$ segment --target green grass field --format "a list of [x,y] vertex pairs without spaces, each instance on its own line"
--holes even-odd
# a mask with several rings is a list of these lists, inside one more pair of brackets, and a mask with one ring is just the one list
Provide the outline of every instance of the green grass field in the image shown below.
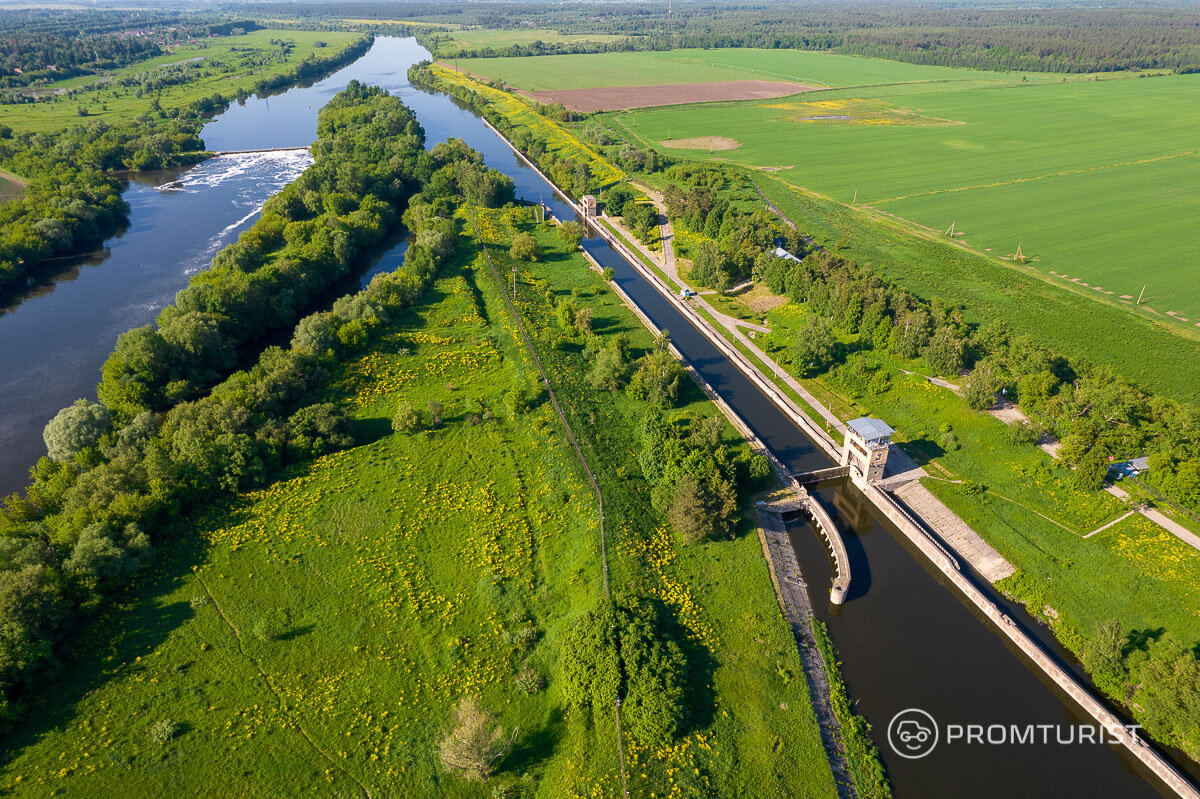
[[[174,47],[169,53],[101,75],[80,76],[56,83],[39,91],[86,88],[82,94],[34,104],[0,105],[0,122],[17,130],[52,131],[98,118],[112,122],[132,118],[148,111],[156,95],[163,108],[183,107],[198,99],[220,93],[228,97],[234,95],[240,87],[250,92],[259,80],[291,70],[311,55],[326,56],[335,53],[359,35],[346,32],[328,31],[273,30],[257,30],[241,36],[202,40],[195,45]],[[285,61],[164,88],[160,94],[148,94],[141,98],[135,96],[136,87],[118,87],[108,85],[115,79],[198,58],[227,57],[239,49],[274,50],[271,39],[291,39],[296,45]],[[82,119],[76,110],[80,106],[87,108],[89,116]],[[316,47],[318,40],[328,44],[323,48]]]
[[[953,225],[957,241],[992,257],[1010,257],[1020,244],[1030,269],[1058,284],[1075,278],[1090,291],[1118,303],[1132,303],[1146,285],[1145,311],[1194,333],[1200,325],[1200,283],[1187,279],[1195,251],[1200,247],[1200,228],[1194,224],[1200,200],[1193,188],[1200,177],[1200,158],[1193,132],[1200,119],[1200,78],[1189,75],[1059,82],[907,85],[894,90],[838,90],[774,101],[673,107],[618,114],[614,118],[633,136],[655,147],[663,140],[718,135],[738,140],[738,148],[714,153],[661,148],[679,157],[717,159],[772,171],[782,181],[848,204],[856,202],[941,233]],[[897,63],[897,79],[912,67]],[[886,102],[890,113],[878,113],[879,103]]]
[[481,29],[463,29],[450,34],[447,40],[439,44],[438,52],[457,52],[463,50],[478,50],[486,48],[506,48],[512,45],[529,45],[537,41],[559,44],[598,43],[620,41],[627,37],[619,35],[595,34],[563,34],[553,30],[543,29],[496,30],[479,28]]
[[[265,489],[214,506],[197,522],[183,523],[160,549],[157,566],[73,648],[62,688],[48,705],[9,735],[0,782],[8,795],[166,795],[180,790],[218,795],[493,796],[492,787],[449,778],[437,764],[435,741],[458,697],[472,693],[518,734],[497,778],[516,796],[620,796],[613,724],[564,715],[559,652],[574,619],[602,596],[596,503],[548,402],[512,420],[502,411],[502,392],[535,377],[490,275],[463,237],[464,252],[429,289],[420,306],[391,321],[369,352],[338,369],[326,398],[354,409],[360,425],[360,445],[292,471]],[[518,275],[519,306],[605,493],[612,588],[663,603],[684,633],[691,671],[689,728],[674,746],[655,751],[626,738],[631,796],[835,796],[794,644],[778,610],[755,535],[688,547],[674,538],[651,513],[633,450],[635,400],[587,387],[580,353],[546,347],[557,328],[547,298],[577,293],[603,335],[627,332],[636,348],[650,346],[650,336],[577,253],[567,253],[552,232],[540,230],[547,256]],[[399,397],[445,403],[444,429],[409,435],[392,434],[388,420]],[[526,696],[513,685],[514,673],[528,663],[548,678],[546,690]],[[716,415],[697,387],[689,387],[680,415]],[[150,727],[168,718],[179,730],[165,745],[149,740]],[[482,228],[503,243],[513,232],[496,212]],[[481,400],[499,416],[473,423]],[[511,267],[503,245],[494,249],[502,275]]]
[[989,82],[1005,77],[1010,80],[1019,78],[956,68],[920,65],[798,50],[730,49],[708,50],[690,49],[624,53],[580,54],[545,56],[532,59],[520,57],[459,60],[460,68],[491,79],[496,78],[526,91],[695,83],[754,79],[811,82],[815,85],[852,86],[918,81],[958,81],[972,79]]

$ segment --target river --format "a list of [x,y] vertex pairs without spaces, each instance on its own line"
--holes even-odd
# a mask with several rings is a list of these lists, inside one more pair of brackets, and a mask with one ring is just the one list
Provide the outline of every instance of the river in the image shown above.
[[[1087,723],[1081,713],[1049,686],[916,557],[852,486],[843,484],[821,487],[819,494],[846,535],[854,579],[848,603],[836,611],[824,604],[832,569],[821,543],[807,526],[793,526],[790,535],[818,606],[844,659],[843,671],[857,709],[872,724],[898,799],[1045,797],[1156,797],[1161,788],[1146,781],[1122,748],[1105,745],[942,745],[923,760],[905,760],[891,753],[883,734],[893,714],[904,708],[921,707],[943,723],[1024,724]],[[134,180],[125,195],[132,208],[130,228],[107,243],[102,254],[74,265],[0,309],[0,448],[6,454],[0,470],[0,493],[21,488],[28,468],[42,452],[40,429],[57,410],[79,396],[92,396],[101,364],[121,331],[149,321],[214,253],[252,223],[262,203],[308,164],[306,153],[222,157],[176,174]],[[414,40],[381,37],[363,58],[311,86],[233,106],[204,128],[208,148],[226,150],[308,145],[315,137],[317,109],[352,78],[388,88],[414,110],[426,131],[429,145],[455,135],[483,153],[488,164],[514,177],[519,197],[544,200],[561,219],[573,213],[481,120],[446,96],[413,89],[404,76],[409,65],[429,56]],[[602,264],[614,268],[617,282],[659,326],[669,329],[678,348],[792,470],[801,471],[828,465],[824,455],[697,330],[607,244],[592,238],[583,245]],[[404,255],[402,242],[364,269],[365,275],[397,265]],[[1009,610],[1052,648],[1055,644],[1017,608]],[[179,189],[156,188],[178,177]]]

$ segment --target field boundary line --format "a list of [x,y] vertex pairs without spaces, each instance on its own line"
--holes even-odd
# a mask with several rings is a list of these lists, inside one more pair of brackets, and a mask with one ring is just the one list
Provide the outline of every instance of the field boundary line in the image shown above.
[[1033,278],[1048,286],[1109,307],[1121,309],[1133,318],[1188,341],[1200,341],[1200,328],[1194,329],[1184,324],[1171,324],[1166,321],[1169,317],[1139,311],[1133,306],[1121,303],[1102,294],[1066,281],[1061,281],[1029,264],[1022,264],[975,248],[961,241],[950,239],[937,230],[872,205],[847,203],[800,185],[790,183],[770,173],[764,173],[764,179],[776,181],[781,190],[798,196],[831,203],[876,222],[886,224],[904,234],[927,241],[954,248],[961,252],[985,259],[990,263]]
[[[270,692],[276,699],[281,709],[287,711],[287,703],[271,682],[269,676],[255,657],[247,652],[243,645],[241,633],[224,612],[211,591],[200,575],[196,573],[196,578],[216,610],[221,619],[232,632],[241,655],[252,662]],[[298,721],[293,719],[292,723],[309,745],[336,768],[352,780],[359,788],[367,799],[372,799],[372,794],[361,781],[335,760],[320,747]]]
[[1128,161],[1105,164],[1038,175],[988,183],[932,190],[865,202],[864,205],[873,205],[901,201],[921,197],[979,189],[994,188],[1043,180],[1058,177],[1063,177],[1100,171],[1121,167],[1142,165],[1195,155],[1197,151],[1189,150],[1166,155]]

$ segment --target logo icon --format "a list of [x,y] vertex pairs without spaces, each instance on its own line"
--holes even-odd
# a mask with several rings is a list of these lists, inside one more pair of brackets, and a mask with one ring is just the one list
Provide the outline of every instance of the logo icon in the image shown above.
[[889,745],[896,754],[907,759],[920,759],[931,753],[939,741],[939,731],[937,723],[931,715],[925,711],[917,708],[909,708],[896,713],[890,721],[887,732]]

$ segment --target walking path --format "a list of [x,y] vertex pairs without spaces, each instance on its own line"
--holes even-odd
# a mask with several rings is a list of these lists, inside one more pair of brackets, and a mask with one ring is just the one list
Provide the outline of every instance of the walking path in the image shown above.
[[[1139,505],[1128,513],[1084,535],[1083,538],[1088,538],[1127,518],[1135,512],[1139,513],[1146,518],[1194,548],[1200,551],[1200,536],[1170,518],[1155,508]],[[1016,406],[1006,402],[1003,407],[989,411],[994,416],[1007,424],[1012,424],[1022,421],[1028,421],[1028,417]],[[1057,460],[1060,443],[1052,438],[1047,441],[1040,441],[1038,446]],[[1122,489],[1114,485],[1106,485],[1104,489],[1109,494],[1126,503],[1132,502],[1130,495]]]
[[769,502],[759,502],[757,509],[760,539],[781,610],[793,633],[807,679],[811,701],[818,721],[823,744],[838,787],[839,799],[854,799],[857,795],[849,771],[842,739],[842,730],[830,704],[828,677],[812,631],[813,611],[805,580],[788,539],[781,513]]
[[898,498],[922,521],[991,584],[1014,574],[1016,568],[1009,562],[923,485],[916,481],[910,481],[891,492]]
[[[770,369],[776,379],[781,381],[821,415],[831,429],[844,436],[845,425],[839,418],[757,346],[754,341],[745,335],[740,327],[745,326],[767,333],[769,329],[727,315],[714,308],[701,295],[690,298],[723,327],[756,358]],[[663,252],[661,256],[643,245],[612,217],[604,217],[646,256],[659,265],[673,282],[682,283],[678,275],[673,245],[673,226],[666,215],[660,194],[645,186],[632,184],[646,193],[659,210],[664,221],[660,226],[660,237],[663,243]]]
[[[1158,510],[1144,505],[1140,505],[1134,509],[1143,516],[1174,535],[1187,544],[1200,551],[1200,537],[1185,527],[1174,521]],[[1125,502],[1130,502],[1131,498],[1127,492],[1114,485],[1106,485],[1104,490],[1111,495]]]

